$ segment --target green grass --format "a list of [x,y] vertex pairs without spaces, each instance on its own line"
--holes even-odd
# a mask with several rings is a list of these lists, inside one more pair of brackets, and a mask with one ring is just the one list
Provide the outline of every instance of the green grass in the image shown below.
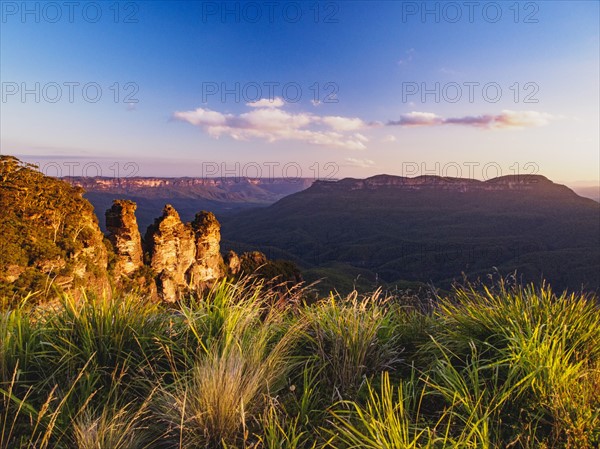
[[61,302],[42,307],[26,298],[0,313],[0,449],[191,449],[202,448],[293,449],[396,448],[594,448],[600,444],[600,310],[597,298],[579,294],[555,293],[547,286],[497,284],[489,287],[466,285],[432,303],[418,305],[413,298],[381,294],[329,296],[315,302],[311,292],[293,291],[289,302],[257,280],[247,279],[236,282],[223,281],[207,293],[194,295],[176,306],[154,304],[134,294],[116,294],[109,298],[63,296]]

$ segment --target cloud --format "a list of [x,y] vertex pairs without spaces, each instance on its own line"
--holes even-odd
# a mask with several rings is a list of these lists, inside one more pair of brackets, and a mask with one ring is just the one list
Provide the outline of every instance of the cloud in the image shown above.
[[[247,140],[256,139],[269,142],[284,141],[299,141],[314,145],[353,150],[365,150],[370,139],[360,131],[378,128],[385,125],[378,121],[367,122],[357,117],[331,116],[322,116],[307,112],[289,112],[285,110],[285,102],[278,97],[272,100],[264,99],[247,104],[248,110],[240,114],[223,113],[201,107],[194,110],[174,112],[173,118],[201,128],[210,136],[214,138],[228,136],[236,140]],[[458,125],[489,129],[501,129],[535,127],[547,125],[551,121],[562,117],[535,111],[518,111],[504,110],[497,115],[492,114],[446,118],[430,112],[411,112],[401,115],[399,119],[388,121],[386,126],[417,127],[447,125]],[[396,137],[388,135],[381,142],[394,142]]]
[[440,117],[433,113],[423,112],[410,112],[402,115],[398,121],[389,121],[387,125],[395,126],[393,125],[406,126],[430,126],[435,125],[442,124],[444,120]]
[[412,112],[401,115],[400,119],[395,121],[388,121],[387,126],[425,126],[448,125],[460,125],[476,127],[488,129],[513,128],[521,128],[545,126],[551,121],[559,118],[551,114],[534,111],[520,111],[504,110],[499,114],[494,115],[488,114],[484,115],[443,118],[433,113],[421,112]]
[[505,110],[499,115],[494,117],[493,125],[500,128],[511,127],[534,127],[545,126],[551,121],[557,118],[551,114],[534,111],[517,111]]
[[359,133],[355,133],[354,135],[353,133],[353,137],[357,139],[358,140],[365,142],[368,142],[369,139],[365,136]]
[[381,138],[381,142],[386,143],[394,142],[397,140],[395,136],[393,135],[386,135],[382,140]]
[[198,108],[193,111],[177,112],[174,114],[174,118],[185,121],[197,126],[202,125],[210,127],[215,127],[223,125],[227,122],[227,119],[232,117],[232,115],[225,115],[215,111],[201,108]]
[[375,165],[375,163],[373,160],[367,159],[345,158],[346,164],[346,166],[356,167],[363,168],[367,168],[371,167]]
[[284,106],[284,102],[280,97],[276,97],[272,99],[267,98],[263,98],[259,100],[254,102],[246,103],[247,106],[255,108],[265,108],[263,107],[272,108],[278,108]]
[[287,112],[281,108],[284,104],[283,100],[267,102],[263,99],[246,105],[252,109],[239,115],[221,113],[201,107],[191,111],[174,112],[173,117],[201,128],[213,138],[218,138],[224,134],[236,140],[260,139],[269,142],[288,140],[301,141],[315,145],[354,150],[364,150],[368,141],[367,137],[355,131],[371,127],[359,118],[336,116],[320,116],[305,112],[295,113]]
[[358,118],[351,118],[336,116],[326,116],[321,118],[322,122],[331,128],[338,131],[352,131],[362,129],[367,125],[360,119]]

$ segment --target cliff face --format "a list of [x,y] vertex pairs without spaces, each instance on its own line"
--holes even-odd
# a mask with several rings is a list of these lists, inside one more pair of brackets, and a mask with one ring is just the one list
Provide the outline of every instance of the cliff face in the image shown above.
[[123,200],[116,200],[110,209],[106,211],[106,225],[108,232],[108,238],[113,245],[116,256],[116,260],[114,271],[120,276],[124,275],[129,276],[143,266],[143,259],[142,242],[135,215],[136,204],[131,201]]
[[181,178],[128,177],[120,178],[82,177],[66,177],[65,180],[73,185],[84,188],[88,192],[105,192],[113,194],[131,194],[138,197],[159,198],[175,198],[179,197],[196,198],[205,198],[217,201],[221,200],[231,202],[239,201],[272,203],[286,195],[303,190],[312,184],[312,180],[307,178],[294,179],[276,178],[250,178],[238,176],[228,177],[211,177],[194,178],[189,177]]
[[92,207],[82,196],[83,190],[60,180],[43,175],[32,166],[22,163],[12,156],[0,156],[0,297],[22,296],[30,292],[37,292],[47,297],[55,295],[55,287],[58,291],[83,288],[100,293],[110,291],[107,269],[107,249]]
[[220,253],[220,225],[212,213],[208,212],[200,212],[192,223],[182,223],[176,210],[172,206],[166,205],[162,216],[156,220],[154,224],[149,227],[145,237],[145,241],[149,257],[149,264],[156,276],[156,282],[159,296],[166,301],[172,302],[177,300],[189,289],[204,288],[209,286],[217,280],[225,275],[223,259]]
[[150,258],[150,265],[156,276],[156,281],[159,295],[165,300],[171,302],[176,300],[187,285],[186,274],[195,259],[194,234],[189,224],[183,224],[177,212],[172,206],[166,205],[163,211],[163,215],[155,220],[154,224],[149,227],[145,239],[146,245]]
[[214,215],[210,212],[203,211],[197,214],[191,225],[194,232],[195,246],[196,254],[194,263],[190,269],[188,275],[190,283],[194,288],[202,288],[225,275],[224,262],[220,252],[220,225]]

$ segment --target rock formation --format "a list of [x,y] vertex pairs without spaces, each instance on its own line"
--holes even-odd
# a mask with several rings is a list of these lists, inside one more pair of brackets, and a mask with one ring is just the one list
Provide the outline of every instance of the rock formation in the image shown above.
[[[240,256],[231,250],[223,259],[220,250],[220,225],[213,213],[204,211],[199,212],[191,223],[183,223],[177,211],[170,205],[165,205],[162,215],[148,228],[141,245],[135,217],[135,203],[130,201],[116,200],[111,208],[106,211],[106,225],[110,232],[109,239],[113,244],[117,260],[114,271],[116,277],[124,275],[119,270],[128,275],[133,275],[126,280],[134,282],[126,285],[138,286],[153,297],[157,297],[168,302],[175,302],[191,291],[208,289],[217,281],[226,276],[237,277],[252,274],[268,280],[278,278],[277,282],[294,280],[303,281],[295,267],[290,267],[281,261],[277,262],[269,261],[264,254],[256,251],[244,253]],[[146,255],[146,260],[142,262],[141,251],[143,245]],[[144,266],[146,270],[138,270]]]
[[129,276],[143,266],[143,260],[142,241],[135,215],[136,205],[134,202],[126,200],[115,200],[111,208],[106,211],[106,225],[108,232],[108,238],[113,245],[116,257],[116,262],[114,268],[114,272],[119,276]]
[[268,260],[265,254],[261,252],[257,251],[250,251],[242,254],[240,259],[241,267],[251,273],[255,271],[266,264],[267,264]]
[[202,289],[210,286],[217,280],[225,275],[224,264],[220,251],[220,225],[212,213],[203,211],[197,214],[195,220],[190,224],[182,223],[176,210],[168,204],[164,209],[162,216],[156,220],[154,224],[149,227],[145,237],[145,242],[149,256],[149,264],[154,273],[159,296],[164,300],[170,302],[177,301],[188,289]]
[[188,285],[186,274],[196,259],[196,252],[194,234],[191,225],[182,223],[176,210],[170,205],[166,205],[162,216],[155,220],[155,223],[148,228],[145,238],[145,242],[150,258],[149,263],[156,276],[156,280],[159,296],[166,301],[171,302],[177,300]]
[[194,232],[195,244],[196,251],[195,262],[188,272],[188,276],[191,286],[195,288],[203,288],[225,275],[224,263],[220,251],[220,225],[214,215],[210,212],[203,211],[197,214],[191,225]]
[[232,275],[236,275],[240,272],[241,266],[241,262],[239,256],[234,251],[230,250],[224,258],[225,265],[228,271]]

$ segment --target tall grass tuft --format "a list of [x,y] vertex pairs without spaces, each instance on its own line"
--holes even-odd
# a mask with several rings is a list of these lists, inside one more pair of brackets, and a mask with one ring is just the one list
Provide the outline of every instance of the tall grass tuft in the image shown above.
[[328,299],[304,309],[301,319],[306,322],[306,331],[305,335],[308,353],[316,356],[317,367],[322,376],[322,385],[329,385],[333,396],[343,400],[345,395],[355,393],[369,376],[397,365],[400,360],[401,349],[398,345],[399,332],[397,316],[400,312],[388,298],[382,298],[379,292],[361,297],[355,292],[345,298],[337,298],[333,295]]
[[15,389],[18,366],[15,370],[12,381],[8,384],[8,389],[0,388],[0,396],[2,397],[0,415],[0,449],[17,449],[26,448],[45,449],[67,447],[63,445],[67,438],[65,436],[69,430],[63,421],[66,415],[65,411],[67,403],[74,394],[76,387],[87,367],[87,363],[77,377],[61,391],[55,384],[42,402],[38,406],[32,397],[34,392],[38,394],[33,387],[29,387],[20,397]]
[[240,294],[239,285],[223,283],[210,293],[204,304],[200,300],[194,304],[195,310],[187,310],[184,314],[197,339],[200,352],[190,373],[177,380],[174,388],[164,387],[157,403],[158,414],[168,427],[171,440],[176,441],[181,448],[216,447],[227,445],[246,444],[252,437],[252,428],[256,426],[260,416],[268,406],[271,395],[275,395],[285,384],[287,374],[294,366],[291,353],[299,328],[293,326],[282,333],[284,312],[276,309],[268,310],[261,292],[262,285],[243,286],[245,294],[250,287],[251,295]]
[[[436,436],[437,426],[427,427],[420,423],[419,408],[423,392],[419,393],[415,378],[402,382],[395,388],[391,384],[388,372],[382,372],[381,377],[381,384],[379,393],[368,381],[367,386],[368,393],[365,405],[355,401],[342,401],[332,412],[331,428],[327,431],[332,435],[331,448],[396,449],[409,449],[443,447],[438,445],[440,442],[449,443],[447,435],[440,438]],[[439,419],[440,428],[443,419]],[[444,435],[443,427],[440,434]]]
[[454,357],[445,361],[459,370],[470,366],[470,359],[463,357],[474,347],[478,355],[489,362],[481,365],[479,377],[509,386],[502,391],[502,413],[512,424],[499,430],[505,440],[521,444],[542,445],[576,447],[591,447],[588,442],[598,443],[599,394],[590,393],[597,388],[600,353],[600,310],[596,300],[584,296],[564,293],[557,295],[547,286],[510,286],[502,282],[493,289],[468,286],[457,289],[452,298],[443,300],[435,317],[439,324],[435,344],[427,345],[423,350],[436,354],[437,362],[444,360],[442,348]]
[[151,440],[150,433],[146,430],[149,423],[146,412],[149,398],[139,406],[129,404],[120,407],[116,404],[106,404],[99,412],[88,409],[82,412],[74,419],[73,426],[72,446],[76,449],[151,449],[155,441]]
[[260,418],[260,433],[255,447],[263,449],[313,449],[317,447],[318,442],[314,433],[310,433],[302,424],[302,419],[301,415],[289,416],[278,401],[272,400],[270,405]]
[[479,289],[472,285],[468,285],[455,289],[452,296],[441,300],[436,317],[439,324],[439,333],[438,340],[455,352],[468,353],[472,341],[483,351],[500,351],[520,341],[535,339],[553,340],[569,351],[568,357],[583,358],[592,361],[600,360],[600,310],[595,299],[572,293],[555,294],[548,285],[536,286],[509,285],[501,280],[495,288],[483,287]]
[[[136,387],[143,388],[152,388],[143,383],[137,383],[137,379],[147,376],[148,365],[155,362],[158,346],[155,341],[156,336],[164,333],[164,318],[158,305],[151,303],[131,294],[100,298],[83,296],[78,301],[70,296],[63,296],[61,306],[47,321],[45,357],[49,360],[45,367],[53,374],[48,380],[52,382],[69,383],[80,371],[85,364],[89,365],[81,382],[78,397],[87,398],[100,388],[107,392],[111,391],[116,380],[123,385],[128,385],[128,390],[135,394],[143,394],[148,392],[136,391]],[[78,410],[84,403],[71,404],[74,410]],[[95,401],[107,395],[97,396]]]
[[[15,308],[0,311],[0,386],[12,382],[13,380],[27,383],[36,381],[37,370],[40,366],[39,362],[44,350],[42,341],[45,336],[45,329],[42,322],[32,316],[29,306],[30,296],[26,296]],[[17,378],[13,379],[15,372],[17,372]]]

